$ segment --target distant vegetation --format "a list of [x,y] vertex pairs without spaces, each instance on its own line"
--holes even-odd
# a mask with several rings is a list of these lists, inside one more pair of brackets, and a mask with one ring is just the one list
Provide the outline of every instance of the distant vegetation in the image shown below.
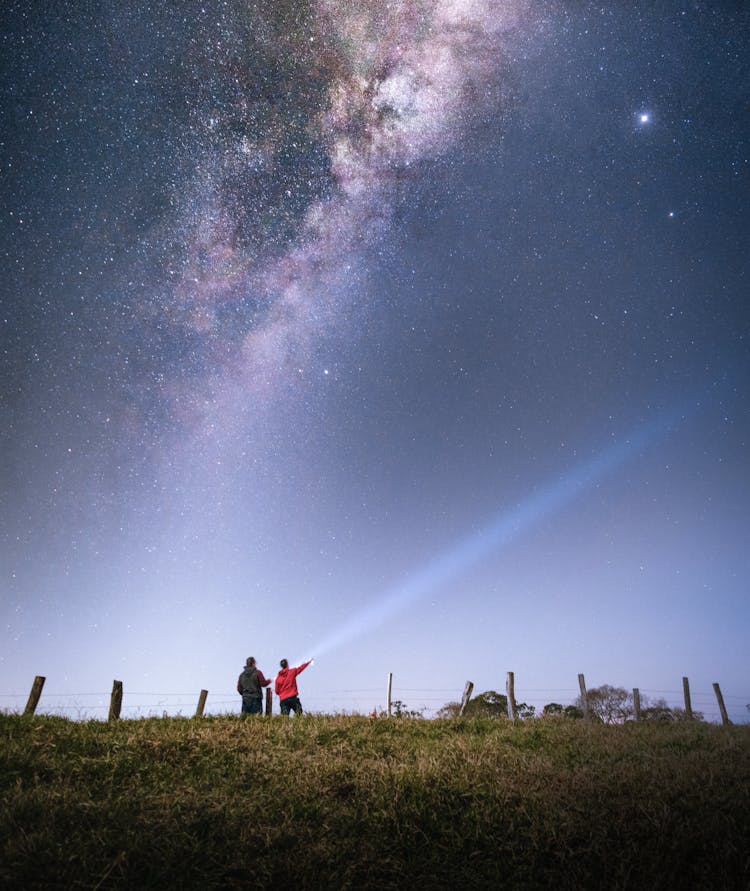
[[104,723],[0,714],[0,888],[69,888],[448,889],[515,888],[596,889],[747,888],[750,884],[750,727],[720,727],[698,723],[629,723],[613,726],[551,717],[515,722],[481,717],[434,721],[343,716],[265,717],[170,718]]
[[[623,723],[635,719],[635,707],[632,693],[623,688],[605,685],[587,690],[587,702],[592,720],[609,724]],[[508,717],[508,700],[506,695],[490,689],[473,697],[468,703],[464,713],[464,717]],[[687,720],[684,709],[670,707],[664,699],[649,700],[643,695],[641,704],[640,721],[670,721]],[[546,717],[555,716],[576,719],[584,719],[583,703],[580,696],[572,706],[553,702],[544,705],[541,715]],[[537,717],[535,707],[523,702],[516,702],[516,716],[522,720]],[[449,702],[439,710],[438,716],[446,718],[456,717],[460,714],[461,702]],[[414,712],[408,711],[404,703],[398,702],[399,710],[395,713],[415,716]],[[692,721],[704,720],[701,713],[693,712]]]

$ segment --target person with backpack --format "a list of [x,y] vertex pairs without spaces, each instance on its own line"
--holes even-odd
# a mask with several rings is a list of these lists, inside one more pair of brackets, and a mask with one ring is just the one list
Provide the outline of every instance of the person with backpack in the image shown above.
[[270,685],[271,681],[265,678],[263,674],[256,666],[256,661],[254,657],[248,657],[244,668],[238,679],[237,690],[242,697],[242,705],[241,714],[262,714],[262,688]]

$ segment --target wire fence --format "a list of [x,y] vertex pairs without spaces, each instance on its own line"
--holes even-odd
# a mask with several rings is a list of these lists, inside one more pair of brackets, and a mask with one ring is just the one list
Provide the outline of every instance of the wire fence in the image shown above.
[[[302,697],[307,711],[326,714],[368,714],[382,711],[386,708],[385,687],[331,689],[313,692]],[[126,688],[123,697],[121,718],[136,718],[175,716],[193,716],[200,692],[171,691],[157,692],[137,690],[132,692]],[[64,717],[75,720],[106,719],[110,708],[111,691],[85,691],[81,692],[44,693],[35,713]],[[435,688],[404,687],[393,685],[391,692],[392,701],[402,710],[433,718],[448,704],[460,702],[464,689],[457,687]],[[515,701],[533,706],[537,715],[541,714],[547,703],[574,704],[580,694],[576,687],[550,688],[530,688],[516,687]],[[710,723],[721,722],[721,713],[714,691],[697,690],[690,693],[692,709]],[[240,696],[222,689],[218,694],[208,696],[204,713],[208,715],[235,714],[240,710]],[[750,722],[750,694],[731,693],[722,695],[731,719],[737,723]],[[644,707],[658,700],[664,700],[670,708],[683,708],[683,690],[640,688]],[[0,692],[0,711],[8,713],[22,712],[28,700],[29,692]]]

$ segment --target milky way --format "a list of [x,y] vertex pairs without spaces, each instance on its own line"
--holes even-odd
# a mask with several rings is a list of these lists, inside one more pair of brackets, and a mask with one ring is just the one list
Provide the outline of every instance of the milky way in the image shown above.
[[328,3],[283,4],[270,13],[248,5],[244,19],[224,23],[193,61],[200,88],[187,145],[198,157],[192,181],[174,202],[177,211],[166,235],[174,252],[163,311],[175,327],[188,330],[217,387],[217,367],[241,379],[246,390],[266,388],[273,375],[303,373],[316,338],[341,322],[358,298],[363,252],[387,238],[394,192],[422,166],[447,153],[486,110],[498,111],[504,52],[521,15],[519,3],[496,4],[477,0]]

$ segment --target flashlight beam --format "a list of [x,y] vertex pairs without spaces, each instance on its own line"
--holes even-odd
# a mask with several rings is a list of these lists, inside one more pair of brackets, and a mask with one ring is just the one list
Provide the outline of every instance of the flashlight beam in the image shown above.
[[538,491],[513,508],[501,510],[483,529],[466,537],[397,584],[347,621],[314,648],[317,655],[329,652],[378,627],[429,593],[453,581],[487,556],[505,548],[519,535],[565,507],[584,492],[611,474],[633,456],[670,433],[673,426],[685,417],[682,407],[657,421],[641,426],[621,441],[605,449],[592,459],[573,468],[560,479],[550,481]]

